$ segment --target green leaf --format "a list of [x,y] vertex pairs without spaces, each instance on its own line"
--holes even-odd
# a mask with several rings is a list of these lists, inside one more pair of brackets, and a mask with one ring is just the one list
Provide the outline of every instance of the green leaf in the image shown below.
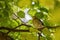
[[46,36],[51,34],[48,28],[44,28],[42,31],[45,36],[46,34]]
[[46,36],[47,40],[52,40],[52,38],[48,35]]
[[47,12],[48,14],[48,9],[47,9],[43,7],[42,7],[39,9],[43,12]]
[[47,40],[52,40],[51,36],[50,38],[51,34],[51,33],[48,28],[44,28],[42,31],[42,32],[46,37]]
[[11,20],[10,23],[11,28],[13,28],[17,26],[18,26],[18,24],[15,20]]
[[35,15],[37,11],[35,9],[31,9],[28,11],[29,15],[34,16]]
[[28,24],[32,24],[31,25],[33,24],[31,19],[30,21],[29,19]]
[[33,28],[34,27],[30,27],[30,32],[34,32],[38,33],[39,31],[38,30]]
[[19,17],[24,18],[25,17],[25,13],[23,11],[19,11],[17,14]]
[[16,21],[19,25],[20,24],[22,23],[20,19],[16,19]]
[[29,32],[22,32],[21,34],[21,38],[20,36],[21,40],[26,40],[24,39],[29,40],[37,40],[37,36],[33,36],[35,35]]
[[3,9],[5,8],[5,2],[4,1],[0,1],[0,8]]
[[40,40],[46,40],[46,38],[42,37],[40,37]]
[[[28,30],[28,27],[23,25],[21,27],[20,25],[20,29],[24,30]],[[19,29],[19,28],[18,27],[18,29]]]
[[3,13],[4,17],[9,17],[9,15],[8,11],[4,10]]
[[44,16],[42,12],[38,12],[34,15],[39,19],[40,19],[44,17]]
[[47,20],[43,20],[44,27],[45,26],[51,26],[49,22]]

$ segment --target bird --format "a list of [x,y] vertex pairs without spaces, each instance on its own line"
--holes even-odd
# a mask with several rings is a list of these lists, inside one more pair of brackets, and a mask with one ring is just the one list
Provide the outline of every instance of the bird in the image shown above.
[[33,24],[36,29],[40,30],[44,28],[44,26],[41,20],[37,19],[34,15],[33,17],[33,21],[32,19]]

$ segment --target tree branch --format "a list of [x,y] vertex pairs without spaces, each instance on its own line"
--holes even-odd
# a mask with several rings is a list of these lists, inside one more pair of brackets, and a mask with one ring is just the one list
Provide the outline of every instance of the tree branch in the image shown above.
[[[12,29],[15,29],[23,25],[29,27],[31,27],[31,25],[24,24],[20,24],[22,25],[19,25]],[[6,33],[8,34],[10,31],[10,30]],[[28,32],[26,30],[22,32]]]
[[2,30],[8,30],[14,32],[29,32],[29,30],[23,30],[13,29],[5,27],[0,27],[0,30],[4,29]]
[[23,26],[31,27],[31,25],[23,24],[17,26],[13,29],[15,29],[19,27],[25,25]]
[[19,25],[12,29],[13,28],[1,27],[0,26],[0,30],[4,29],[2,30],[8,30],[9,31],[8,34],[10,31],[17,32],[29,32],[29,30],[19,30],[15,28],[18,28],[20,26],[25,25],[23,26],[31,27],[31,25],[24,24],[20,24],[22,25]]
[[59,28],[60,26],[45,26],[48,28]]
[[38,33],[38,40],[40,40],[41,33]]

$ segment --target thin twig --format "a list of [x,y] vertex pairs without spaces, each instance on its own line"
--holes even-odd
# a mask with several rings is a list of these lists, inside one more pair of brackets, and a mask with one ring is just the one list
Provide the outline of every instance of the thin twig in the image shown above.
[[40,40],[41,33],[38,33],[38,40]]
[[21,22],[25,23],[20,19],[22,18],[18,17],[14,12],[14,14],[17,18],[21,20]]

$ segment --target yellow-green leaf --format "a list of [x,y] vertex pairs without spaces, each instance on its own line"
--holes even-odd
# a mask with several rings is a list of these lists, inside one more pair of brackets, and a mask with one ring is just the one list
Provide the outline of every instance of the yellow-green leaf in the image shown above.
[[25,17],[25,13],[23,11],[19,11],[17,14],[19,17],[24,18]]

